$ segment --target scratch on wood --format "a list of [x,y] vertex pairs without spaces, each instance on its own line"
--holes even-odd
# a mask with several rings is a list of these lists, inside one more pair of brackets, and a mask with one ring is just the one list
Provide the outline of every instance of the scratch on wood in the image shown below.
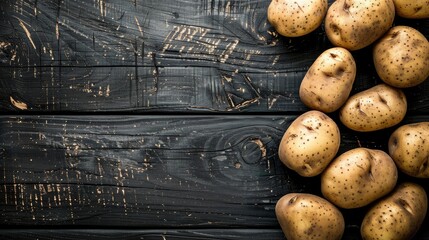
[[228,44],[225,50],[220,56],[220,61],[221,63],[225,63],[226,61],[232,53],[238,44],[240,40],[236,39],[234,41]]
[[141,35],[143,38],[143,31],[138,19],[135,15],[134,17],[136,22],[136,24]]
[[35,0],[34,5],[34,15],[36,18],[38,14],[37,3],[38,5],[38,0]]
[[18,19],[19,23],[19,24],[24,31],[27,37],[35,50],[36,50],[36,46],[33,40],[30,32],[26,26],[27,24],[28,26],[28,24],[24,22],[24,21],[19,18],[15,17]]
[[195,48],[194,44],[204,49],[196,49],[197,52],[204,50],[211,55],[214,52],[217,46],[221,42],[221,38],[216,42],[212,42],[211,43],[212,39],[208,38],[203,39],[210,29],[196,26],[178,25],[180,26],[174,26],[172,31],[169,32],[163,41],[163,47],[162,52],[172,49],[178,48],[183,48],[184,50],[185,45],[180,45],[180,47],[173,43],[173,41],[178,41],[192,43],[194,43],[189,46],[188,51],[190,52]]
[[158,90],[159,74],[159,70],[156,59],[156,53],[154,52],[152,52],[151,55],[154,68],[154,70],[153,74],[155,82],[154,85],[154,91],[157,92]]
[[254,144],[258,145],[259,148],[261,152],[261,157],[264,158],[266,157],[267,151],[265,146],[263,142],[259,139],[254,139],[250,142],[256,143]]
[[255,88],[252,83],[250,77],[248,75],[244,75],[244,79],[246,83],[253,91],[256,95],[259,100],[261,97],[261,96],[258,90],[256,89]]
[[21,110],[26,110],[28,107],[26,103],[16,100],[11,96],[10,97],[10,101],[12,105]]
[[98,0],[98,2],[100,10],[100,16],[105,17],[106,15],[106,5],[104,1],[105,0]]

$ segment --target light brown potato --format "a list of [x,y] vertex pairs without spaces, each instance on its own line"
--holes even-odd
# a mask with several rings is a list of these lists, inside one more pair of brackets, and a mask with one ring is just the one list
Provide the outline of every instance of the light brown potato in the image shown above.
[[321,173],[336,155],[339,149],[340,143],[340,132],[336,123],[328,116],[322,112],[315,110],[311,110],[301,115],[294,120],[288,128],[282,138],[279,148],[279,158],[287,167],[295,171],[301,176],[310,177],[315,176]]
[[322,23],[328,8],[328,0],[302,0],[298,1],[280,0],[272,0],[267,11],[267,17],[269,22],[276,30],[279,34],[288,37],[299,37],[308,34],[318,28]]
[[332,112],[337,110],[345,103],[349,96],[356,76],[356,65],[353,56],[347,49],[339,47],[334,47],[323,52],[310,67],[300,85],[299,94],[301,101],[307,106],[312,109],[318,110],[327,113]]
[[361,235],[364,240],[377,240],[381,239],[386,240],[411,240],[423,223],[427,210],[427,195],[424,189],[418,184],[408,182],[400,184],[394,191],[385,198],[376,203],[366,214],[361,225]]
[[396,129],[391,135],[388,142],[389,153],[399,169],[403,172],[411,176],[421,178],[429,178],[429,122],[421,122],[417,123],[407,124]]
[[398,176],[397,169],[394,162],[388,154],[381,150],[364,148],[356,148],[343,153],[337,157],[326,169],[322,174],[321,179],[321,188],[323,196],[332,203],[339,207],[347,209],[362,207],[369,204],[392,191],[396,184]]
[[429,0],[393,0],[395,6],[396,14],[401,17],[405,18],[414,19],[418,19],[429,18]]
[[379,130],[394,126],[402,121],[406,114],[407,108],[407,102],[406,97],[402,90],[390,86],[385,84],[379,84],[375,86],[351,96],[339,111],[340,121],[347,127],[355,131],[366,132]]
[[336,240],[340,240],[344,232],[345,226],[345,222],[342,214],[336,207],[326,200],[316,195],[301,193],[289,193],[281,198],[276,204],[275,211],[278,221],[285,235],[287,240],[305,240],[309,239],[316,240],[324,240],[329,239]]
[[370,45],[383,35],[393,24],[395,13],[394,5],[392,0],[337,0],[332,3],[328,10],[325,20],[325,31],[328,38],[332,44],[352,50],[358,50]]
[[405,26],[395,26],[388,31],[375,45],[373,51],[373,59],[375,68],[380,78],[386,83],[394,87],[403,88],[412,87],[422,83],[429,77],[429,43],[425,36],[417,30],[411,27]]

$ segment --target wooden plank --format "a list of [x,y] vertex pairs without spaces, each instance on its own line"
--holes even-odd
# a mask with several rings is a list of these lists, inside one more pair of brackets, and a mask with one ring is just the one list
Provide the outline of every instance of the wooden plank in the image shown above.
[[[321,52],[331,46],[325,36],[322,28],[307,36],[299,38],[285,38],[277,35],[266,19],[266,10],[270,1],[214,0],[171,1],[165,0],[149,0],[71,1],[3,0],[0,5],[0,111],[19,111],[24,110],[49,112],[137,111],[225,112],[229,111],[272,112],[294,112],[306,110],[297,97],[299,84],[309,66]],[[358,75],[353,92],[367,88],[379,82],[370,60],[371,52],[369,48],[354,53],[358,66]],[[416,100],[411,110],[427,111],[427,93],[429,82],[420,87],[411,89],[410,93]],[[420,30],[425,36],[429,36],[429,19],[412,21],[399,19],[395,23],[410,25]]]
[[140,240],[182,240],[186,239],[199,240],[213,240],[217,239],[230,240],[253,239],[266,240],[279,240],[284,239],[283,235],[280,229],[181,229],[149,230],[117,229],[119,230],[99,229],[63,229],[59,230],[51,229],[22,229],[18,230],[0,230],[0,237],[5,240],[14,239],[26,239],[31,240],[36,239],[43,240],[56,239],[60,240],[67,239],[87,239],[100,240],[109,239]]
[[[96,115],[92,116],[0,116],[0,168],[3,176],[0,180],[0,221],[2,226],[20,229],[48,226],[82,228],[125,228],[147,229],[201,228],[279,229],[274,212],[275,202],[283,195],[290,192],[305,192],[320,194],[318,178],[303,178],[283,166],[278,160],[277,149],[282,134],[296,116],[260,115],[166,116],[161,115],[131,116]],[[388,136],[393,129],[372,133],[357,133],[340,126],[342,141],[340,152],[359,146],[386,150]],[[365,209],[343,210],[347,223],[347,234],[356,233]],[[429,120],[429,115],[407,117],[404,123]],[[421,183],[429,190],[423,180],[410,179]],[[423,228],[424,236],[429,236],[429,230]],[[401,174],[400,181],[410,180]],[[39,231],[41,237],[49,232]]]
[[[147,230],[123,229],[35,229],[0,229],[0,237],[5,240],[14,239],[32,240],[35,239],[43,240],[64,239],[79,239],[102,240],[106,239],[143,240],[181,240],[185,239],[200,240],[212,240],[216,239],[229,240],[255,239],[262,240],[285,240],[281,229],[275,229],[169,229]],[[342,240],[361,240],[358,226],[354,226],[354,228],[344,233]],[[418,240],[429,240],[426,230],[422,229],[423,231],[418,232],[413,239]]]
[[275,160],[275,145],[290,117],[239,116],[235,117],[218,116],[174,117],[153,116],[141,117],[127,116],[71,116],[65,117],[47,116],[1,117],[1,166],[4,171],[1,193],[2,223],[14,225],[42,225],[46,224],[67,225],[129,226],[186,226],[190,225],[205,226],[225,226],[246,225],[269,226],[275,223],[273,204],[277,196],[288,189],[304,190],[305,186],[288,179],[283,168]]
[[[0,229],[0,237],[5,240],[13,239],[34,240],[32,239],[47,240],[79,239],[102,240],[109,239],[140,240],[182,240],[186,239],[199,240],[238,240],[247,239],[270,240],[285,240],[280,228],[276,229],[169,229],[147,230],[123,229],[35,229],[9,229],[11,230]],[[342,240],[361,240],[358,225],[352,231],[346,232],[343,236]],[[428,232],[423,229],[412,238],[415,240],[428,240]]]
[[[284,236],[280,229],[181,229],[149,230],[117,229],[113,230],[105,229],[59,229],[21,229],[19,230],[0,230],[0,237],[5,240],[14,239],[37,239],[41,240],[60,239],[83,239],[102,240],[107,239],[142,240],[181,240],[185,239],[200,240],[218,240],[216,239],[229,240],[255,239],[262,240],[284,240]],[[355,235],[347,235],[342,239],[347,240],[359,240],[360,238]]]

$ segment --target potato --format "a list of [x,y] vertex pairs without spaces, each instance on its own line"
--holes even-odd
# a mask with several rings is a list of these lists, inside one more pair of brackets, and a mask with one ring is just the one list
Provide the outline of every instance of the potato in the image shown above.
[[395,13],[394,5],[392,0],[337,0],[332,3],[327,12],[324,25],[326,34],[331,43],[336,46],[340,46],[352,50],[358,50],[370,45],[383,35],[393,24]]
[[345,222],[342,214],[336,207],[326,200],[316,195],[303,193],[290,193],[283,196],[276,204],[275,211],[278,221],[285,235],[287,240],[305,240],[309,239],[318,240],[318,239],[323,240],[329,239],[336,240],[340,240],[344,232],[345,226]]
[[392,86],[400,88],[413,87],[425,81],[429,76],[429,43],[425,36],[417,30],[411,27],[405,26],[395,26],[388,31],[375,45],[373,51],[373,59],[375,68],[380,78],[386,83]]
[[318,28],[322,23],[328,8],[328,0],[302,0],[298,1],[280,0],[272,0],[267,11],[267,17],[269,22],[276,30],[279,34],[288,37],[299,37],[308,34]]
[[406,182],[401,184],[388,196],[375,204],[366,214],[361,225],[361,235],[363,240],[374,240],[378,239],[389,240],[395,240],[399,239],[403,240],[412,239],[423,223],[427,210],[427,196],[425,190],[419,185],[414,183]]
[[429,0],[393,0],[395,6],[396,14],[401,17],[405,18],[414,19],[418,19],[429,18]]
[[328,116],[322,112],[315,110],[311,110],[301,115],[294,120],[283,135],[279,148],[279,158],[287,167],[295,171],[301,176],[310,177],[315,176],[321,173],[336,155],[339,149],[340,143],[340,133],[337,124]]
[[322,174],[321,179],[321,190],[324,197],[339,207],[348,209],[362,207],[367,205],[392,191],[396,184],[398,177],[397,169],[394,162],[388,154],[381,150],[359,147],[345,152],[336,158],[326,169]]
[[425,178],[429,178],[429,122],[420,122],[418,123],[406,124],[396,129],[390,136],[388,143],[389,154],[395,162],[398,168],[403,172],[414,177]]
[[356,65],[353,57],[347,49],[339,47],[334,47],[323,52],[310,67],[301,83],[299,91],[299,95],[302,102],[311,109],[315,109],[327,113],[332,112],[337,110],[345,103],[349,96],[356,76]]
[[357,93],[350,97],[340,110],[339,113],[340,120],[344,125],[353,130],[362,132],[366,132],[379,130],[394,126],[402,121],[406,114],[407,108],[407,102],[406,97],[402,90],[390,86],[385,84],[379,84],[361,92]]

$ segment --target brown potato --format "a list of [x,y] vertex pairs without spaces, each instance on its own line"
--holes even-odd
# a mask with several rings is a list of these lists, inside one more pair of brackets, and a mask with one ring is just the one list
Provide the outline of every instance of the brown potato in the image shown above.
[[288,240],[305,240],[309,239],[316,240],[324,240],[328,239],[337,240],[341,240],[345,227],[345,222],[342,214],[336,207],[326,200],[316,195],[301,193],[289,193],[281,198],[276,204],[275,211],[278,221],[285,235]]
[[353,57],[347,49],[339,47],[334,47],[323,52],[310,67],[301,83],[299,91],[299,95],[302,102],[311,109],[315,109],[326,113],[335,111],[341,107],[345,103],[349,96],[356,76],[356,65]]
[[392,0],[337,0],[332,3],[328,10],[325,20],[325,31],[328,38],[334,45],[346,48],[350,50],[358,50],[370,45],[383,35],[393,24],[395,13],[394,5]]
[[315,176],[321,173],[336,155],[339,149],[340,143],[340,133],[337,124],[328,116],[322,112],[315,110],[311,110],[297,117],[291,124],[286,131],[281,141],[279,148],[279,158],[287,167],[295,171],[302,176],[309,177]]
[[429,122],[420,122],[418,123],[406,124],[396,129],[391,135],[388,142],[389,153],[399,169],[410,176],[422,178],[429,178]]
[[351,96],[340,110],[339,114],[340,120],[344,125],[353,130],[363,132],[375,131],[394,126],[402,121],[406,114],[407,108],[407,102],[406,97],[402,90],[390,86],[385,84],[380,84]]
[[361,235],[364,240],[377,240],[381,239],[386,240],[395,240],[399,239],[404,240],[411,240],[421,226],[426,215],[428,202],[425,190],[418,184],[408,182],[400,184],[391,194],[378,202],[369,210],[365,216],[361,225]]
[[302,0],[298,1],[278,0],[272,0],[267,11],[267,17],[269,22],[276,30],[279,34],[288,37],[299,37],[308,34],[318,28],[322,23],[328,8],[328,0]]
[[404,18],[414,19],[418,19],[429,18],[429,0],[393,0],[395,6],[396,14]]
[[386,83],[394,87],[403,88],[412,87],[422,83],[429,77],[429,43],[425,36],[416,29],[406,26],[395,26],[388,31],[375,45],[373,51],[373,59],[375,68],[380,78]]
[[362,148],[355,148],[344,153],[337,157],[326,169],[322,174],[321,179],[321,189],[324,197],[339,207],[348,209],[362,207],[367,205],[392,191],[396,184],[398,176],[397,168],[389,155],[383,151],[374,149]]

